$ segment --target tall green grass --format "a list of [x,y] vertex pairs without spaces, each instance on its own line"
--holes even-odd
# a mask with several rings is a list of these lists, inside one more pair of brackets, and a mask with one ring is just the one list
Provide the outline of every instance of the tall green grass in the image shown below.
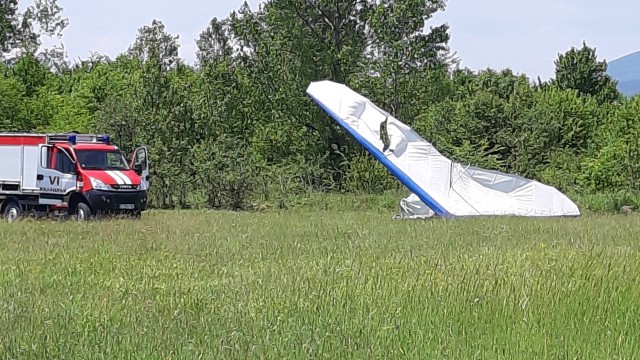
[[[360,211],[364,210],[387,213],[391,211],[397,211],[400,200],[409,195],[404,189],[375,195],[371,194],[335,194],[311,193],[303,195],[293,196],[267,201],[261,200],[249,207],[258,211],[271,211],[285,209],[289,211]],[[627,191],[604,193],[588,195],[568,195],[575,202],[582,213],[590,215],[598,214],[603,215],[620,214],[622,206],[629,206],[636,212],[640,211],[640,194]]]
[[640,218],[636,216],[588,216],[577,219],[475,219],[448,221],[392,221],[389,213],[353,211],[292,212],[253,214],[175,211],[146,213],[141,221],[121,220],[87,223],[32,221],[0,225],[0,358],[16,359],[35,358],[45,359],[240,358],[474,359],[483,358],[632,359],[640,355]]

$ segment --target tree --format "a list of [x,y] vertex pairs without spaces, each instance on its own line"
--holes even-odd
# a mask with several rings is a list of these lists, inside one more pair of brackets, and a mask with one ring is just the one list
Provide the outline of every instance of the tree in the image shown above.
[[[24,13],[20,12],[18,0],[0,0],[0,60],[5,59],[10,59],[16,56],[26,53],[36,54],[42,44],[41,37],[43,35],[60,38],[64,29],[68,26],[69,20],[61,16],[63,8],[58,5],[57,0],[34,0],[33,5],[28,6]],[[42,53],[48,58],[60,56],[61,47],[54,47],[54,51],[46,50]]]
[[[5,77],[0,74],[0,132],[9,131],[22,131],[28,128],[30,124],[25,116],[25,109],[26,101],[24,85],[17,79],[9,77]],[[0,64],[0,70],[3,70],[4,65]]]
[[637,193],[640,189],[640,146],[638,140],[640,136],[640,97],[636,97],[622,100],[620,105],[612,109],[609,113],[604,126],[594,134],[596,138],[597,150],[593,156],[584,163],[582,174],[583,186],[592,192],[611,192],[615,190],[624,190]]
[[427,23],[437,11],[444,10],[445,5],[443,0],[383,0],[373,4],[369,19],[369,25],[367,30],[368,44],[366,55],[368,62],[368,71],[364,75],[373,74],[377,77],[369,77],[370,83],[367,87],[377,89],[371,95],[384,107],[397,117],[401,117],[410,123],[417,114],[409,109],[403,109],[411,99],[402,95],[420,86],[417,81],[423,73],[447,66],[446,56],[448,52],[447,44],[449,40],[448,25],[432,26],[429,31],[425,31]]
[[154,19],[150,25],[146,25],[139,29],[134,43],[128,48],[128,55],[138,58],[144,63],[150,63],[154,66],[158,66],[158,70],[166,71],[175,67],[179,61],[179,46],[178,42],[179,36],[173,36],[166,32],[165,25],[160,21]]
[[558,58],[555,62],[555,79],[551,82],[562,90],[571,89],[576,90],[582,96],[594,96],[601,102],[612,102],[620,99],[621,96],[617,89],[617,81],[607,74],[607,65],[606,61],[597,61],[596,49],[588,47],[585,42],[580,50],[573,47],[564,54],[559,54]]
[[229,20],[225,19],[221,21],[214,17],[210,22],[209,26],[200,34],[199,38],[196,42],[198,49],[196,55],[200,67],[210,61],[221,60],[228,60],[233,54],[233,50],[230,38]]

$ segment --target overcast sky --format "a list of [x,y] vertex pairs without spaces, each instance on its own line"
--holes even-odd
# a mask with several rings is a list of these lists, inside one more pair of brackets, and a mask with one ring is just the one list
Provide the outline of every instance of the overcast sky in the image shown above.
[[[553,61],[559,53],[566,51],[572,46],[581,46],[583,40],[597,48],[599,57],[610,61],[630,53],[640,50],[640,0],[613,0],[608,2],[592,0],[449,0],[446,11],[439,13],[429,24],[437,25],[446,22],[451,26],[451,48],[461,58],[463,66],[467,66],[474,70],[490,67],[498,69],[508,67],[519,73],[525,73],[533,79],[540,75],[544,80],[553,75]],[[162,20],[169,32],[180,37],[182,57],[191,63],[195,56],[195,40],[213,17],[223,18],[243,4],[240,0],[58,0],[70,22],[63,39],[70,59],[87,58],[93,50],[113,57],[124,50],[133,42],[139,27],[150,23],[154,19]],[[251,7],[256,10],[259,0],[250,0]]]

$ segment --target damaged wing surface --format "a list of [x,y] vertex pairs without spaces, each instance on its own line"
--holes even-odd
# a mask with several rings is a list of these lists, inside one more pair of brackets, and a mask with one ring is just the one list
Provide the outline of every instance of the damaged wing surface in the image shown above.
[[408,126],[375,105],[368,99],[344,85],[328,81],[310,83],[307,92],[330,116],[379,161],[413,193],[400,203],[401,217],[420,218],[435,216],[446,217],[481,216],[536,216],[540,217],[579,216],[580,212],[576,204],[555,188],[523,177],[461,164],[451,161]]

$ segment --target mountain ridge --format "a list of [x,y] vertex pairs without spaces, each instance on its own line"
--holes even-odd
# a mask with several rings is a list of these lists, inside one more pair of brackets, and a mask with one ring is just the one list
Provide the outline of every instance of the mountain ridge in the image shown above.
[[608,63],[608,69],[607,73],[613,78],[618,81],[618,90],[628,96],[640,94],[640,51],[638,51],[621,57]]

